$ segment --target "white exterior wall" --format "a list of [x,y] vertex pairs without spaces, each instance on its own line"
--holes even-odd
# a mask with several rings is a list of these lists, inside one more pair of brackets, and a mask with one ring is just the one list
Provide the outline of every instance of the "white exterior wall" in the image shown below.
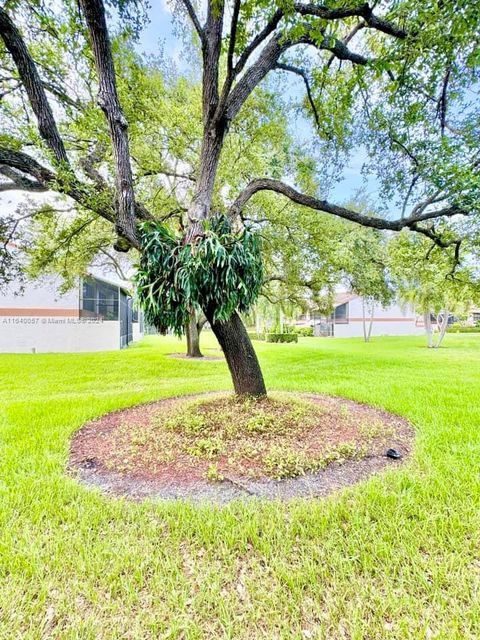
[[19,296],[16,292],[19,286],[18,284],[9,286],[5,292],[0,293],[0,309],[10,309],[23,308],[30,309],[34,308],[51,309],[68,309],[78,311],[79,307],[79,297],[80,293],[78,285],[63,295],[58,292],[60,281],[53,277],[45,277],[33,282],[26,283],[24,292]]
[[[375,336],[388,335],[392,336],[409,335],[421,335],[424,331],[423,324],[418,320],[415,312],[411,306],[401,306],[395,302],[393,304],[385,308],[376,305],[374,309],[374,318],[371,335]],[[362,298],[355,298],[348,303],[348,323],[344,324],[339,323],[334,325],[334,337],[363,337],[363,319]],[[367,310],[367,331],[369,326],[368,312]]]
[[138,322],[134,322],[136,323],[132,323],[132,328],[133,342],[135,342],[143,338],[143,332],[140,331],[140,323]]
[[0,352],[7,353],[30,353],[34,351],[39,353],[54,352],[83,352],[113,350],[118,350],[120,346],[120,325],[118,321],[104,321],[93,319],[58,316],[1,316],[0,321]]
[[120,321],[105,321],[95,318],[79,318],[79,298],[80,292],[78,286],[65,294],[58,294],[58,279],[50,277],[26,284],[23,295],[15,295],[16,287],[12,286],[4,293],[0,294],[0,353],[63,352],[81,352],[111,350],[118,350],[120,346]]

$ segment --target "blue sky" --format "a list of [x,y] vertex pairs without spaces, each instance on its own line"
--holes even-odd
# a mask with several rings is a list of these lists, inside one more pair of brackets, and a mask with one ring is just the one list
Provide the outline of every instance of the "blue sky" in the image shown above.
[[[167,59],[171,59],[180,70],[187,68],[183,55],[183,44],[181,39],[175,35],[175,27],[172,22],[172,14],[168,7],[167,0],[153,0],[149,14],[150,22],[141,33],[137,50],[148,55],[155,55],[162,51]],[[379,187],[373,177],[366,182],[361,174],[361,168],[365,158],[364,152],[360,151],[353,155],[348,167],[344,168],[343,179],[330,191],[329,198],[333,201],[344,202],[351,198],[359,189],[364,188],[368,196],[375,197]],[[311,133],[303,121],[299,118],[293,125],[292,130],[301,137],[309,136]],[[286,82],[291,82],[292,93],[304,91],[303,82],[299,79],[293,78],[287,74],[283,74]]]

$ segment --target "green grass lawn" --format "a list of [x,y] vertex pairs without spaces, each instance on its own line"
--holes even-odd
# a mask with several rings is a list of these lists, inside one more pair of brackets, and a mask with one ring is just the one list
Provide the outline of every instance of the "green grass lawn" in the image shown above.
[[[423,338],[377,338],[370,345],[357,340],[302,339],[294,345],[256,343],[269,388],[336,394],[382,407],[411,419],[417,433],[415,455],[408,464],[327,499],[287,503],[248,502],[221,508],[112,499],[82,487],[64,475],[70,436],[87,420],[105,412],[162,397],[231,387],[226,367],[222,361],[188,362],[164,356],[181,348],[176,339],[149,338],[137,346],[121,352],[61,355],[0,355],[0,639],[117,639],[172,638],[291,639],[480,638],[480,336],[448,335],[441,350],[426,350]],[[214,346],[212,339],[205,335],[204,345]]]

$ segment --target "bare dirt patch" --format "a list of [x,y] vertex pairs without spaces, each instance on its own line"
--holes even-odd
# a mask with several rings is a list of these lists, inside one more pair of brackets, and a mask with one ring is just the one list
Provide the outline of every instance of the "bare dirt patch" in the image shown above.
[[71,444],[69,467],[82,481],[113,493],[135,497],[183,498],[224,502],[240,497],[251,496],[274,498],[325,495],[336,489],[358,481],[388,465],[399,465],[385,455],[392,448],[400,452],[403,460],[410,454],[414,431],[404,419],[375,408],[340,398],[316,395],[273,394],[267,399],[241,401],[227,394],[204,395],[169,399],[108,414],[87,424],[75,434]]

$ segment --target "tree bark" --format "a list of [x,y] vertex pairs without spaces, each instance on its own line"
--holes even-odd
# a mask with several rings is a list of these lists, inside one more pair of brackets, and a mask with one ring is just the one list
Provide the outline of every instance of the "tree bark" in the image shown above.
[[116,80],[114,64],[106,21],[105,11],[103,0],[79,0],[88,27],[99,81],[98,104],[104,113],[108,122],[116,168],[116,192],[117,212],[116,229],[118,237],[115,247],[118,251],[128,251],[129,247],[137,244],[137,237],[133,178],[130,160],[128,133],[128,124],[121,107],[116,85]]
[[212,197],[216,175],[221,154],[225,131],[215,125],[208,128],[203,137],[200,161],[200,170],[195,192],[188,210],[188,214],[189,226],[186,233],[185,242],[191,242],[197,236],[203,233],[201,221],[206,219],[210,214]]
[[204,357],[200,349],[200,343],[199,343],[201,327],[197,321],[196,313],[193,310],[190,315],[190,320],[186,328],[187,350],[187,357],[198,358]]
[[36,65],[18,29],[4,9],[0,6],[0,36],[14,61],[33,110],[37,119],[39,134],[53,153],[56,161],[69,167],[67,154],[48,100]]
[[255,352],[247,332],[239,315],[235,312],[228,321],[213,321],[213,315],[212,310],[206,310],[206,316],[219,343],[224,353],[233,381],[235,393],[239,396],[245,396],[262,397],[266,395],[266,389],[261,369]]

